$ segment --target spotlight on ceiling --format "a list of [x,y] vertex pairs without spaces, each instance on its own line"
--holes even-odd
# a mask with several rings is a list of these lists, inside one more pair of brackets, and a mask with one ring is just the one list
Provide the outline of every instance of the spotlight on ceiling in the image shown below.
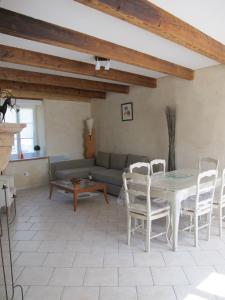
[[95,70],[99,71],[101,67],[100,62],[101,61],[96,60],[96,63]]
[[95,57],[96,64],[95,67],[96,70],[100,70],[102,66],[103,67],[104,67],[105,70],[109,70],[110,68],[110,59],[105,58],[96,56]]

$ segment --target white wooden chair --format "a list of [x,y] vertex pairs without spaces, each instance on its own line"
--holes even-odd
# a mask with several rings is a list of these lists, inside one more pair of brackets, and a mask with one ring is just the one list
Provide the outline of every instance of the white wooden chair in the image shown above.
[[129,172],[132,173],[134,172],[132,171],[136,171],[135,173],[140,173],[138,172],[137,171],[140,171],[141,175],[143,170],[144,172],[146,168],[147,172],[147,175],[150,175],[150,163],[144,162],[138,162],[136,163],[135,163],[129,166]]
[[[165,174],[166,168],[166,161],[162,159],[155,159],[150,162],[150,167],[151,175],[161,174]],[[158,171],[154,171],[154,167],[158,165],[160,165],[164,168],[162,170]]]
[[[142,162],[136,162],[138,163],[133,163],[133,164],[129,166],[129,172],[132,173],[137,173],[150,175],[150,163]],[[137,227],[139,223],[142,223],[143,229],[144,227],[144,220],[141,221],[143,222],[138,222],[138,220],[136,219],[134,219],[134,226]],[[140,196],[139,195],[139,199],[146,201],[146,197]]]
[[[145,236],[146,251],[150,252],[150,239],[157,237],[157,236],[166,235],[168,242],[168,234],[170,223],[170,206],[166,203],[152,203],[151,201],[150,194],[151,178],[149,175],[145,175],[134,173],[123,173],[123,178],[125,193],[127,208],[127,223],[128,241],[128,245],[130,245],[131,235],[134,231],[140,231],[145,232],[146,238]],[[151,229],[152,221],[158,219],[163,218],[166,217],[166,228],[165,232],[162,232],[151,237]],[[141,224],[132,228],[132,219],[144,221],[140,223]],[[144,199],[139,200],[140,195]],[[146,222],[146,226],[143,226],[143,223]]]
[[223,221],[225,218],[224,207],[225,209],[225,169],[223,169],[222,174],[221,183],[221,187],[219,193],[215,195],[213,205],[213,207],[216,211],[217,209],[218,214],[219,222],[218,221],[219,227],[219,235],[221,239],[222,237],[222,226]]
[[216,170],[218,171],[219,160],[212,158],[208,157],[204,157],[206,158],[200,158],[198,162],[198,165],[199,173],[209,170]]
[[[183,202],[182,209],[181,213],[191,217],[191,224],[194,218],[194,225],[188,226],[183,230],[188,230],[194,227],[194,243],[197,248],[198,244],[198,234],[199,230],[208,227],[207,234],[207,238],[209,241],[210,237],[211,223],[213,202],[216,184],[217,178],[217,170],[209,170],[199,174],[197,178],[197,188],[196,195],[192,196],[188,198]],[[202,215],[206,215],[207,220],[206,224],[199,226],[199,217],[204,216]]]

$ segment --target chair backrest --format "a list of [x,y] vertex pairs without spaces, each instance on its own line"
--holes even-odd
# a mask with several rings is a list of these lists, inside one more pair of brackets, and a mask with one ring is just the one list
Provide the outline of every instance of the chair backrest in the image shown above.
[[[155,159],[150,162],[151,175],[160,174],[165,174],[166,168],[166,161],[163,159]],[[154,172],[154,167],[158,165],[158,166],[162,166],[163,168],[162,170],[158,171],[159,170],[155,171]]]
[[199,173],[209,170],[215,169],[213,170],[218,170],[219,160],[213,158],[207,157],[203,158],[200,158],[198,162]]
[[140,200],[142,201],[146,201],[146,205],[147,211],[148,214],[151,210],[150,191],[151,179],[150,175],[144,175],[136,173],[126,173],[124,172],[122,178],[123,176],[123,181],[125,192],[125,197],[128,210],[129,210],[131,206],[138,198],[142,196],[145,200]]
[[[150,175],[150,163],[144,162],[136,162],[138,163],[134,163],[129,166],[129,172],[132,173],[134,172],[133,170],[135,169],[135,173],[139,173],[142,174],[143,170],[144,172],[146,168],[147,172],[147,175]],[[137,170],[138,169],[140,170]]]
[[221,184],[220,195],[218,201],[221,202],[225,202],[225,169],[223,169],[221,179]]
[[216,170],[209,170],[201,173],[199,173],[197,180],[197,185],[196,204],[196,209],[203,208],[207,208],[211,206],[213,202],[216,185],[218,171]]

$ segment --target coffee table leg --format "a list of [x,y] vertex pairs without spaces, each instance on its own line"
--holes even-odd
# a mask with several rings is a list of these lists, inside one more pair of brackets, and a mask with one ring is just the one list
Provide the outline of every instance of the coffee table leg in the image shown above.
[[106,185],[103,189],[105,201],[108,205],[109,203],[107,193],[107,188]]
[[74,210],[75,212],[77,208],[78,198],[78,194],[75,190],[74,193]]
[[51,183],[49,187],[50,188],[49,193],[49,199],[51,199],[53,190],[53,185]]

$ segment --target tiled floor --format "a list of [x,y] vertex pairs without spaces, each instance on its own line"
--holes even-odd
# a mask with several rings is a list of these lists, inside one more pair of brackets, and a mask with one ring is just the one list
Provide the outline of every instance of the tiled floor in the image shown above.
[[[31,190],[19,192],[17,201],[18,205],[16,222],[12,229],[13,249],[13,257],[16,281],[24,286],[25,294],[25,300],[124,300],[186,300],[225,299],[225,238],[221,240],[215,235],[215,228],[210,243],[201,239],[199,250],[193,247],[193,238],[191,233],[180,233],[179,250],[174,254],[163,238],[152,241],[150,254],[144,252],[144,244],[140,235],[135,235],[132,239],[132,246],[128,247],[126,243],[126,214],[125,209],[114,197],[110,197],[110,204],[106,205],[101,194],[94,198],[80,200],[77,213],[73,212],[71,196],[60,192],[55,193],[52,201],[48,200],[48,188],[40,188]],[[20,299],[17,292],[17,300]]]

